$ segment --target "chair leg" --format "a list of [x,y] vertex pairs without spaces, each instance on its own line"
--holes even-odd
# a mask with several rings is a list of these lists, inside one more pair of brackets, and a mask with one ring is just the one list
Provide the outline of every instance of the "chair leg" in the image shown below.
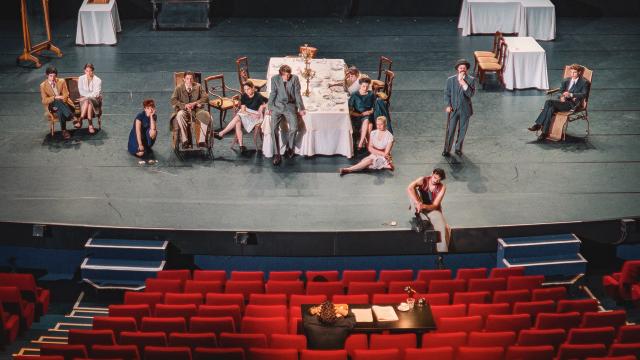
[[226,110],[220,110],[219,121],[220,125],[220,129],[223,129],[223,120],[226,114]]

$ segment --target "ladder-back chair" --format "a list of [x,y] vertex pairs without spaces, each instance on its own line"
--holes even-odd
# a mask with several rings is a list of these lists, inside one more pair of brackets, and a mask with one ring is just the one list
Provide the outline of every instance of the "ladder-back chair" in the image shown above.
[[[228,110],[235,110],[239,107],[240,101],[240,97],[241,91],[233,89],[226,86],[223,73],[206,77],[204,80],[205,89],[209,95],[208,109],[210,113],[212,108],[217,109],[219,112],[220,127],[222,130],[225,117]],[[227,97],[227,90],[237,93],[231,97]]]
[[386,71],[391,71],[393,62],[392,60],[384,56],[380,56],[379,61],[378,72],[377,79],[372,79],[372,84],[371,82],[372,90],[375,92],[385,87],[385,81],[381,78],[386,75]]
[[243,84],[247,81],[251,81],[256,89],[259,91],[268,84],[266,79],[261,79],[251,78],[249,71],[248,57],[244,56],[243,57],[239,57],[236,61],[238,80],[239,84],[240,92],[243,92],[243,88],[242,84]]

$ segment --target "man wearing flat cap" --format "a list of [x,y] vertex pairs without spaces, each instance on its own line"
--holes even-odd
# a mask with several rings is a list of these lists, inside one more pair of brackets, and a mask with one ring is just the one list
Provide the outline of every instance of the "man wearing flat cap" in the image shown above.
[[456,127],[458,135],[455,144],[455,152],[458,156],[462,156],[462,149],[464,140],[468,126],[469,119],[473,113],[471,98],[475,93],[475,78],[467,74],[470,64],[467,60],[461,59],[456,62],[455,67],[457,74],[449,77],[446,81],[444,101],[446,106],[445,110],[448,114],[445,143],[442,156],[449,157],[456,132]]

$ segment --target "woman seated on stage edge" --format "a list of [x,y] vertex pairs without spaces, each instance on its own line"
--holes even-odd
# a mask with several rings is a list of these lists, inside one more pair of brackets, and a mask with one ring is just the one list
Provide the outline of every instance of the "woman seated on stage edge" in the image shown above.
[[128,151],[132,154],[138,157],[142,157],[149,153],[156,140],[157,132],[157,116],[155,115],[156,109],[154,100],[150,99],[143,100],[143,106],[144,110],[136,115],[133,126],[130,132],[128,144]]
[[349,173],[361,171],[368,168],[371,169],[388,169],[392,171],[394,170],[391,153],[394,141],[394,137],[386,128],[387,119],[383,116],[381,116],[376,119],[376,130],[371,132],[368,148],[370,154],[358,163],[348,168],[341,168],[339,171],[341,176]]
[[268,100],[255,90],[253,83],[250,80],[242,84],[244,92],[241,97],[240,102],[240,110],[224,129],[213,136],[217,139],[222,140],[225,134],[235,129],[236,139],[239,144],[241,153],[245,152],[246,148],[243,144],[243,139],[242,126],[249,133],[254,132],[253,136],[258,152],[260,149],[257,145],[257,136],[262,137],[261,125],[263,121],[264,114]]

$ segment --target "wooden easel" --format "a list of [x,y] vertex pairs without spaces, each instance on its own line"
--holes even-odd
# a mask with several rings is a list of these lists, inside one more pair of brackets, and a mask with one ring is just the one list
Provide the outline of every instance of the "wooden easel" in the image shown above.
[[22,25],[24,46],[22,54],[16,59],[17,65],[22,61],[29,61],[34,63],[37,68],[41,67],[41,64],[39,60],[34,54],[38,54],[44,50],[49,50],[56,54],[58,57],[62,57],[63,54],[59,48],[54,45],[53,46],[51,33],[49,13],[48,0],[42,0],[42,4],[45,22],[45,25],[47,40],[32,46],[28,21],[27,16],[27,11],[26,0],[21,0],[21,21]]

